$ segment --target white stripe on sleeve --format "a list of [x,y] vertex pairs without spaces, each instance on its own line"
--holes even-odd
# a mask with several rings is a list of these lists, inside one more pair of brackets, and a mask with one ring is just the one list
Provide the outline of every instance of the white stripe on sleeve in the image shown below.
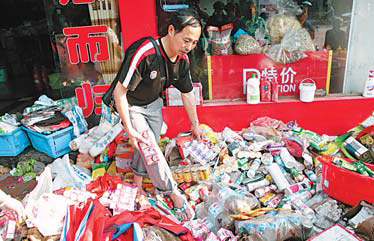
[[140,48],[135,55],[130,65],[130,67],[128,71],[125,79],[123,83],[123,85],[126,89],[131,79],[138,64],[138,62],[142,55],[147,51],[153,47],[153,46],[152,42],[149,42],[149,43]]

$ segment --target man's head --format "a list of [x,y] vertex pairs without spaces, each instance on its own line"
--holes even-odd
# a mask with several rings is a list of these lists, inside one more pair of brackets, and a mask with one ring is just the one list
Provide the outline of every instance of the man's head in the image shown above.
[[167,34],[170,39],[170,49],[178,55],[182,55],[186,54],[192,50],[196,45],[200,37],[202,26],[199,15],[195,10],[191,9],[187,9],[178,11],[172,16],[170,24],[168,27],[168,32]]

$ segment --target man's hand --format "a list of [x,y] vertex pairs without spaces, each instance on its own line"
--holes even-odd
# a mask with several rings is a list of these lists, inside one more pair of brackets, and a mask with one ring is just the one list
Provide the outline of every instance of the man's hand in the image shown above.
[[203,137],[203,133],[200,127],[198,126],[200,125],[194,125],[190,126],[192,127],[192,133],[193,137],[197,139],[199,142],[202,141]]
[[149,142],[147,140],[142,137],[140,133],[135,130],[135,129],[132,128],[127,130],[129,138],[132,144],[138,149],[139,149],[139,147],[138,142],[140,141],[145,143]]

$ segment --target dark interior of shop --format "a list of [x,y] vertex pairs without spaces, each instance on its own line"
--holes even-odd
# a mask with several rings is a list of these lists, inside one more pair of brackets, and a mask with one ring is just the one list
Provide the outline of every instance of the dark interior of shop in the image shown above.
[[58,1],[50,0],[41,1],[39,0],[2,0],[0,3],[0,72],[0,113],[5,113],[11,110],[14,111],[29,105],[37,98],[41,95],[45,94],[53,98],[61,98],[61,95],[70,95],[74,93],[73,88],[62,90],[52,90],[49,82],[48,75],[54,72],[58,72],[60,67],[56,58],[56,46],[54,36],[58,33],[62,33],[62,28],[67,25],[87,25],[87,19],[84,14],[87,14],[87,9],[80,6],[70,4],[64,8],[58,8]]

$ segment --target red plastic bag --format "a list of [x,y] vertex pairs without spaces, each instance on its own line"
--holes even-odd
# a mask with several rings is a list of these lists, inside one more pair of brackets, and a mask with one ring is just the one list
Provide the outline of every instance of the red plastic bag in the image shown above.
[[107,173],[105,173],[104,176],[99,176],[95,181],[91,181],[90,183],[86,185],[86,190],[96,194],[98,199],[99,198],[103,195],[103,193],[106,191],[110,189],[116,189],[118,183],[120,183],[124,184],[124,183],[119,176],[111,176]]
[[122,212],[121,214],[114,216],[107,221],[105,225],[106,226],[104,230],[111,230],[121,224],[126,223],[134,222],[139,223],[140,227],[144,227],[146,225],[155,225],[165,229],[173,233],[178,236],[183,240],[189,241],[189,240],[193,241],[194,239],[188,229],[184,227],[180,224],[177,224],[165,216],[161,215],[158,211],[153,208],[150,208],[145,210],[133,212],[129,211]]

